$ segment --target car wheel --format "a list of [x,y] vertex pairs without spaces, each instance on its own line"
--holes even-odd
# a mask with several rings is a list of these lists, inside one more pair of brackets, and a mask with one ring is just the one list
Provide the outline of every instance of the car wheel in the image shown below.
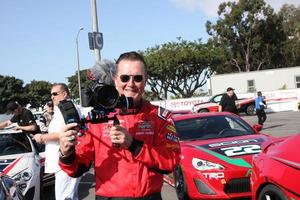
[[201,109],[197,111],[199,112],[197,113],[205,113],[210,111],[206,109]]
[[258,200],[288,200],[287,198],[281,190],[277,187],[273,185],[268,185],[264,187],[261,191],[258,196]]
[[174,174],[175,184],[175,188],[177,196],[179,200],[188,200],[190,199],[188,195],[187,188],[187,187],[184,176],[182,170],[180,166],[177,166],[175,169]]
[[251,115],[252,116],[256,114],[255,110],[255,106],[253,105],[248,105],[246,109],[246,113],[247,115]]

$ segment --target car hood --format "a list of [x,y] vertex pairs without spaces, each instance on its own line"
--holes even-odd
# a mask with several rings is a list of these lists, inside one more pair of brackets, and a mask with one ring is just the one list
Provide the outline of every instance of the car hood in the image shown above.
[[10,155],[0,156],[0,171],[2,171],[2,173],[6,175],[13,176],[18,173],[29,167],[34,163],[35,163],[35,154],[33,153],[26,153],[24,154],[18,154]]
[[201,159],[204,159],[209,161],[221,163],[225,165],[230,164],[228,165],[233,165],[241,167],[251,168],[251,164],[252,162],[253,156],[261,151],[261,145],[272,137],[260,134],[256,134],[254,135],[239,136],[237,137],[223,138],[204,140],[191,141],[187,141],[181,142],[182,153],[187,152],[193,152],[193,157],[197,157]]

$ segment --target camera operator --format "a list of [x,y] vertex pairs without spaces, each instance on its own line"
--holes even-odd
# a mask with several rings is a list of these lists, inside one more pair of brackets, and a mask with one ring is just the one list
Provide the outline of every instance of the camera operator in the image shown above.
[[[134,107],[125,113],[116,108],[120,125],[113,125],[112,121],[97,124],[87,123],[87,130],[77,143],[76,137],[77,131],[72,129],[76,124],[69,124],[64,128],[60,134],[60,160],[59,164],[63,170],[71,176],[76,177],[81,175],[88,170],[93,162],[95,171],[96,183],[95,192],[97,200],[126,200],[130,199],[135,200],[161,200],[161,190],[163,183],[163,174],[172,172],[179,160],[180,149],[178,138],[176,135],[175,128],[170,119],[171,115],[169,111],[151,104],[143,98],[144,91],[147,79],[146,65],[142,56],[135,52],[128,52],[121,55],[116,62],[117,66],[113,79],[116,87],[120,95],[124,95],[133,99]],[[119,148],[113,147],[113,143],[121,145]]]

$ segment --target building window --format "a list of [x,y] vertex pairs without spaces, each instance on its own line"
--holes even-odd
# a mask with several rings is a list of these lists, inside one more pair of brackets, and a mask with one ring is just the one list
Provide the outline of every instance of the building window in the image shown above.
[[247,80],[247,91],[250,92],[255,92],[256,91],[255,86],[255,81],[253,80]]
[[300,88],[300,75],[296,76],[295,75],[296,88]]

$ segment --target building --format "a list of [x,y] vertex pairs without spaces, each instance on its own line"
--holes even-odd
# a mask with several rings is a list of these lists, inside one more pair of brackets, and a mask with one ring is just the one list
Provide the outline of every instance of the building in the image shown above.
[[300,66],[294,67],[275,69],[261,70],[259,71],[243,72],[227,74],[212,75],[208,82],[207,86],[211,93],[213,95],[225,92],[227,87],[234,87],[237,93],[251,93],[257,91],[272,91],[284,89],[295,89],[300,88]]

